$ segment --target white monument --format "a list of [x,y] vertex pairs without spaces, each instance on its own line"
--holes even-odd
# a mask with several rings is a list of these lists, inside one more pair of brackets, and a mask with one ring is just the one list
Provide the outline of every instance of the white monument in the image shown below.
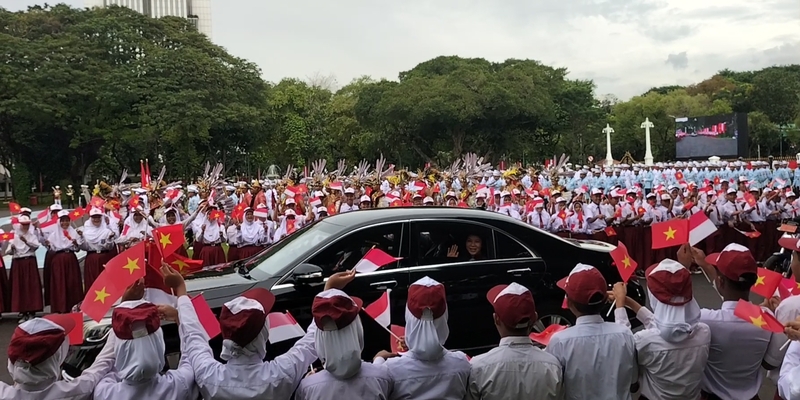
[[645,118],[647,119],[641,124],[640,128],[645,129],[645,133],[646,137],[645,138],[646,144],[645,165],[649,166],[653,166],[653,157],[651,149],[650,129],[654,127],[653,123],[649,121],[649,118]]
[[611,149],[611,140],[610,135],[614,132],[613,127],[612,129],[608,123],[607,126],[601,131],[606,134],[607,149],[606,160],[605,162],[606,166],[612,166],[613,164],[613,159]]

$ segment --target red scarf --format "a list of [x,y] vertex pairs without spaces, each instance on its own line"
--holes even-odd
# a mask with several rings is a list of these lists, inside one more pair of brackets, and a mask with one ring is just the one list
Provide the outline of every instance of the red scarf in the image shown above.
[[69,240],[72,240],[71,236],[69,235],[69,231],[66,229],[64,229],[63,232],[64,236]]

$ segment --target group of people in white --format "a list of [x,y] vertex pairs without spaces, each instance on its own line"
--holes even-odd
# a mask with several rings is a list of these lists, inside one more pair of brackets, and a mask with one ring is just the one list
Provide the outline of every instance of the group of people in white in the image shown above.
[[[144,302],[142,282],[130,286],[113,312],[109,339],[93,365],[72,381],[59,381],[59,367],[68,353],[67,335],[76,327],[74,322],[57,314],[23,322],[15,332],[7,349],[13,385],[0,384],[0,399],[42,400],[47,399],[226,399],[376,399],[459,400],[572,399],[625,400],[638,393],[640,399],[756,399],[767,369],[777,380],[780,399],[800,400],[800,296],[766,300],[760,309],[786,324],[783,334],[760,329],[758,321],[746,321],[733,315],[737,301],[748,301],[750,287],[756,283],[757,265],[748,249],[732,243],[717,255],[708,258],[701,250],[684,245],[677,253],[677,260],[666,259],[646,270],[649,309],[628,297],[625,283],[616,283],[610,292],[602,273],[591,265],[579,264],[557,284],[565,291],[567,308],[577,317],[575,325],[552,335],[543,350],[528,337],[538,317],[532,294],[526,287],[515,283],[493,287],[485,296],[494,308],[493,321],[501,338],[497,348],[473,358],[443,347],[449,336],[446,288],[427,276],[410,285],[405,310],[406,333],[398,353],[380,352],[369,362],[361,359],[365,338],[359,314],[364,302],[345,293],[347,284],[357,278],[354,271],[335,273],[326,282],[325,289],[310,300],[313,320],[305,335],[286,353],[264,362],[270,329],[267,317],[276,300],[267,289],[252,289],[225,303],[218,318],[223,336],[221,362],[215,358],[181,275],[164,263],[161,272],[178,297],[177,308]],[[688,267],[694,262],[704,269],[724,301],[720,309],[701,309],[694,298]],[[177,368],[163,373],[165,348],[161,324],[166,321],[178,324],[182,354]],[[626,309],[632,310],[644,328],[633,334]],[[603,321],[610,302],[616,322]],[[800,273],[800,260],[795,253],[792,268]],[[311,368],[317,358],[323,363],[321,371]]]

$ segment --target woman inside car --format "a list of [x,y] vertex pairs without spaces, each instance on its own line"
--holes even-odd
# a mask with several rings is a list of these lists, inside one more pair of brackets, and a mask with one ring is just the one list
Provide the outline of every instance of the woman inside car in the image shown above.
[[486,258],[483,252],[482,239],[477,234],[471,234],[467,236],[464,247],[466,251],[462,255],[459,251],[459,245],[452,245],[449,249],[447,255],[448,258],[456,258],[462,261],[471,261],[484,259]]

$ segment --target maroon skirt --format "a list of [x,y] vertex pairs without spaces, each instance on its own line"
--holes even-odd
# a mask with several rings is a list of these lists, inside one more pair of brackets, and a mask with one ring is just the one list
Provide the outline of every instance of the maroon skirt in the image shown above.
[[189,258],[188,255],[187,250],[185,246],[180,246],[175,252],[175,254],[177,254],[188,259]]
[[80,267],[76,256],[74,252],[68,251],[66,252],[59,252],[54,255],[52,259],[51,271],[52,275],[50,282],[50,304],[52,313],[67,313],[71,312],[73,306],[79,303],[84,298],[84,292],[82,288]]
[[203,267],[206,267],[226,263],[224,249],[219,245],[204,245],[200,254],[200,258],[203,262]]
[[84,274],[83,278],[84,284],[84,291],[88,291],[91,286],[104,269],[104,265],[116,255],[116,251],[107,251],[103,252],[87,252],[87,255],[84,261]]
[[53,256],[55,255],[55,251],[47,250],[44,260],[42,275],[44,286],[44,296],[45,306],[49,305],[49,285],[51,278],[52,273],[50,268]]
[[8,283],[8,278],[4,262],[0,256],[0,312],[4,312],[9,310],[11,303],[11,298]]
[[237,252],[239,259],[245,259],[250,257],[263,251],[265,247],[261,246],[252,245],[248,246],[244,246],[237,249]]
[[201,260],[201,254],[204,247],[204,244],[197,240],[196,239],[193,243],[193,250],[192,259],[197,260]]
[[12,262],[10,277],[11,289],[11,311],[21,313],[30,313],[42,311],[44,307],[42,293],[42,286],[38,269],[37,261],[35,255],[23,258],[15,258]]
[[235,246],[229,246],[227,253],[227,262],[232,262],[241,259],[241,257],[239,254],[239,248]]

